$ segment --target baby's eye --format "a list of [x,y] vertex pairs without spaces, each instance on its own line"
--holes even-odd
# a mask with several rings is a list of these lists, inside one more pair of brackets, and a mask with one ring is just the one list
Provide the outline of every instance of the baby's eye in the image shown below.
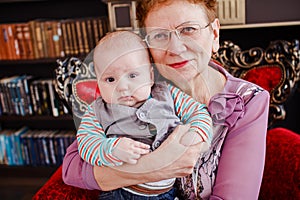
[[130,78],[134,78],[138,76],[137,75],[136,73],[133,73],[129,74],[129,76]]
[[115,80],[115,78],[111,77],[109,77],[104,80],[107,82],[114,82]]

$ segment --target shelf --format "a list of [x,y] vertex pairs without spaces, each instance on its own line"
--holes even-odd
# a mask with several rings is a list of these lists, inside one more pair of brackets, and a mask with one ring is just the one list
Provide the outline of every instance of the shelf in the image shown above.
[[35,64],[48,64],[52,63],[50,64],[56,63],[56,60],[61,58],[46,58],[44,59],[27,59],[11,60],[0,60],[0,65],[18,65]]
[[36,129],[59,129],[74,130],[75,128],[73,119],[71,115],[63,115],[58,117],[48,116],[26,116],[6,115],[2,115],[4,116],[0,116],[0,123],[3,129],[10,129],[23,126],[28,126],[29,128]]
[[300,25],[300,21],[288,21],[286,22],[280,22],[262,23],[245,24],[229,25],[221,25],[221,29],[237,29],[254,28],[259,28],[272,27],[289,26],[295,26]]
[[4,115],[0,116],[0,122],[5,121],[20,121],[18,120],[27,121],[33,121],[31,120],[40,121],[50,121],[48,120],[55,121],[67,121],[72,120],[72,116],[70,115],[62,115],[58,117],[48,116],[39,115],[35,116],[29,116],[31,115],[26,116],[10,115]]
[[57,60],[63,60],[67,58],[74,57],[81,59],[83,59],[82,60],[86,58],[86,56],[68,56],[70,57],[53,58],[34,59],[27,59],[9,60],[0,60],[0,66],[3,65],[25,65],[34,64],[34,65],[38,64],[42,65],[45,64],[56,64],[57,62]]
[[34,178],[35,177],[45,177],[45,178],[49,177],[57,170],[58,166],[40,166],[36,167],[30,166],[16,166],[0,165],[0,175],[1,179],[11,177],[25,178],[28,177]]
[[0,0],[0,3],[13,3],[28,2],[35,2],[44,1],[48,1],[46,0]]

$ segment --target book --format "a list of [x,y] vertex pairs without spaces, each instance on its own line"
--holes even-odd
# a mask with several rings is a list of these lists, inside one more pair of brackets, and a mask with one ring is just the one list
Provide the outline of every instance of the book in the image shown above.
[[52,112],[52,116],[57,117],[59,116],[59,111],[57,106],[56,103],[54,91],[54,87],[53,80],[51,79],[47,79],[49,80],[44,80],[45,83],[48,88],[49,95],[49,99],[51,107]]
[[64,48],[65,56],[70,56],[71,54],[71,49],[69,41],[68,33],[67,28],[67,24],[68,20],[62,20],[61,23],[62,36],[63,40],[63,44]]
[[38,86],[40,87],[39,89],[41,93],[42,109],[42,114],[45,115],[53,115],[52,112],[51,102],[49,101],[51,101],[50,96],[49,88],[48,84],[46,80],[40,80]]
[[40,80],[38,79],[36,80],[35,80],[31,83],[30,88],[32,99],[31,97],[33,104],[33,109],[35,114],[38,115],[42,115],[43,113],[43,109],[42,94],[40,84]]
[[95,47],[96,43],[94,39],[94,33],[92,23],[92,19],[88,18],[87,17],[86,22],[87,35],[88,41],[89,51],[90,51]]
[[53,26],[51,25],[55,22],[51,21],[45,21],[44,24],[44,30],[45,42],[44,44],[47,50],[47,55],[45,56],[49,58],[53,58],[55,57],[53,36],[54,34]]
[[14,165],[15,158],[14,158],[15,156],[13,152],[14,152],[13,147],[14,142],[14,138],[12,136],[14,130],[12,130],[8,129],[7,131],[6,129],[4,133],[5,137],[5,148],[7,163],[7,165]]
[[83,35],[83,30],[81,25],[81,21],[80,20],[76,20],[75,23],[77,35],[78,45],[78,54],[82,56],[83,55],[85,55],[85,46],[84,42],[85,43]]
[[15,113],[18,115],[25,116],[24,98],[25,97],[21,94],[22,80],[23,79],[25,75],[24,76],[20,76],[13,80],[12,81],[11,83],[14,89],[15,95],[15,103],[18,108],[18,113]]
[[3,79],[1,79],[0,82],[0,96],[1,110],[1,114],[5,114],[9,113],[9,108],[7,104],[8,104],[6,97],[6,89],[3,87],[5,87],[3,83]]
[[7,159],[6,150],[5,145],[6,147],[5,140],[5,132],[8,130],[1,130],[0,133],[0,164],[6,164],[7,166],[8,162]]
[[28,131],[20,136],[20,140],[22,151],[22,156],[24,161],[24,165],[28,165],[26,166],[32,165],[33,161],[34,163],[33,159],[34,159],[32,154],[31,153],[31,147],[30,138],[35,131],[36,133],[36,130],[33,130],[29,129]]
[[33,47],[34,49],[33,45],[33,41],[31,32],[29,23],[25,23],[23,26],[23,34],[25,50],[26,54],[26,58],[29,59],[34,59],[35,57],[34,52],[35,54]]
[[7,58],[8,60],[12,60],[20,58],[20,52],[19,48],[18,41],[15,36],[15,31],[14,24],[2,24],[2,28],[4,37],[5,45],[5,50],[7,53]]
[[27,25],[24,23],[17,23],[15,24],[10,24],[10,25],[13,31],[14,28],[14,33],[13,33],[15,38],[18,45],[19,50],[19,53],[15,52],[14,59],[27,59],[27,54],[25,41],[25,37],[23,31],[23,27]]
[[57,58],[61,57],[65,57],[65,54],[63,44],[62,30],[61,26],[61,22],[59,21],[55,21],[52,23],[53,33],[53,38],[54,47],[55,57]]
[[57,163],[57,154],[55,150],[54,141],[54,139],[57,132],[58,134],[58,130],[55,130],[51,132],[47,135],[47,144],[49,148],[49,152],[50,162],[51,165],[56,165]]
[[7,53],[7,49],[6,45],[7,47],[6,43],[7,41],[4,34],[5,31],[3,30],[4,28],[2,24],[0,24],[0,47],[1,45],[0,52],[0,60],[6,60],[8,56]]
[[36,20],[32,20],[28,22],[30,28],[29,28],[31,39],[32,37],[32,42],[34,58],[37,59],[41,58],[40,52],[38,44],[37,32],[36,30],[37,22]]
[[33,33],[34,31],[36,41],[35,42],[35,47],[37,52],[38,58],[45,58],[46,56],[46,51],[44,43],[44,29],[43,22],[40,20],[35,20],[33,23],[34,25],[33,29],[34,27]]
[[[3,93],[3,97],[4,101],[1,101],[2,106],[3,110],[4,113],[11,115],[11,114],[15,114],[15,108],[16,110],[14,103],[13,105],[14,97],[15,96],[11,96],[10,88],[9,87],[11,80],[12,80],[18,77],[19,76],[13,76],[9,77],[5,77],[1,79],[0,80],[0,84],[2,89],[1,89]],[[4,111],[5,109],[5,112]]]
[[24,103],[25,113],[31,115],[35,114],[34,113],[33,106],[33,100],[30,98],[32,97],[30,87],[31,83],[37,78],[31,75],[26,75],[24,79],[23,80],[23,87],[21,89],[22,96],[24,97]]
[[12,136],[14,137],[13,150],[13,155],[15,155],[15,160],[14,164],[17,165],[24,165],[24,161],[23,157],[22,150],[21,136],[26,133],[29,129],[28,127],[24,126],[14,132]]
[[79,49],[78,38],[77,34],[78,36],[78,31],[76,29],[75,20],[70,20],[70,21],[71,35],[68,36],[71,38],[72,42],[72,50],[73,48],[72,53],[74,55],[79,55]]
[[82,34],[81,33],[83,40],[83,50],[84,54],[88,54],[90,51],[90,49],[88,39],[87,25],[85,20],[81,20],[80,22],[81,26]]

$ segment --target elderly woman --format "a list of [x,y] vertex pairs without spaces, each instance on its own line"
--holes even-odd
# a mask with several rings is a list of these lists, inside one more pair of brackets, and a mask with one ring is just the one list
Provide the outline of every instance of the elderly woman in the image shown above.
[[233,77],[220,66],[211,60],[211,55],[219,49],[219,22],[216,16],[216,0],[139,0],[137,4],[137,16],[143,37],[149,48],[154,62],[160,74],[165,78],[171,81],[185,92],[193,97],[198,101],[206,104],[213,119],[214,129],[214,135],[211,147],[206,153],[200,154],[202,144],[193,145],[187,148],[180,144],[180,138],[188,130],[188,126],[179,126],[157,150],[141,157],[136,165],[126,165],[111,168],[105,167],[94,167],[82,161],[77,150],[77,143],[75,142],[69,147],[63,163],[63,176],[65,183],[87,189],[109,190],[147,182],[157,181],[174,177],[178,177],[178,196],[184,199],[194,199],[198,198],[207,199],[257,199],[262,179],[265,155],[265,144],[267,127],[269,96],[268,92],[254,84]]

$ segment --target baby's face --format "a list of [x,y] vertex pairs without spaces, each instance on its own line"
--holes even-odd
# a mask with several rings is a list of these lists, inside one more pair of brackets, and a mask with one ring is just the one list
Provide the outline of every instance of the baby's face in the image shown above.
[[153,84],[153,71],[151,66],[147,55],[147,51],[144,49],[131,52],[116,59],[116,60],[103,70],[103,72],[100,78],[98,78],[98,84],[100,89],[101,95],[105,102],[113,104],[118,104],[133,107],[139,107],[149,96],[151,92],[151,88]]

